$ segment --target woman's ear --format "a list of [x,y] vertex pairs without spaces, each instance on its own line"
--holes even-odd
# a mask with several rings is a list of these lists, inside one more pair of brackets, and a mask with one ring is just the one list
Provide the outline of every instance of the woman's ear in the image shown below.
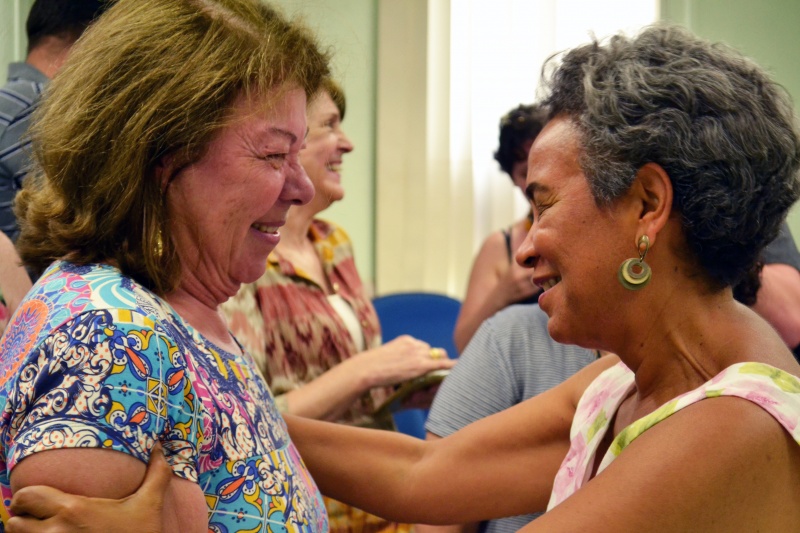
[[165,155],[160,158],[156,164],[154,170],[155,178],[159,184],[162,194],[165,194],[167,189],[178,169],[175,168],[175,159],[174,155]]
[[639,217],[639,235],[646,234],[650,239],[653,244],[658,233],[666,224],[672,212],[673,198],[673,188],[671,180],[663,167],[655,163],[647,163],[638,169],[634,183],[631,189],[641,210]]

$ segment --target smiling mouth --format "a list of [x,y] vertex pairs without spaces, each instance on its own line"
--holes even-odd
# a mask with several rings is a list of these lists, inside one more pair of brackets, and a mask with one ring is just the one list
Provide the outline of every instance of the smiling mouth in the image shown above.
[[543,291],[547,291],[553,287],[561,281],[561,277],[555,277],[557,278],[552,278],[540,284],[540,288],[541,287]]
[[326,165],[327,170],[338,173],[341,171],[341,165],[339,164],[334,164],[330,163]]
[[273,234],[277,234],[279,230],[279,226],[269,226],[257,223],[250,226],[262,233]]

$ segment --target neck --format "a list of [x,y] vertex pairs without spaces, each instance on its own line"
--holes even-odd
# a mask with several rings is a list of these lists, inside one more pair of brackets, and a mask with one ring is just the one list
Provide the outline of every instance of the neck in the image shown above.
[[281,232],[281,238],[277,248],[278,251],[285,250],[301,250],[309,244],[308,233],[314,218],[319,211],[313,209],[309,209],[307,204],[303,206],[293,206],[288,213],[286,223]]
[[225,301],[236,292],[235,288],[226,291],[213,289],[221,284],[201,282],[192,269],[185,269],[179,288],[164,297],[181,317],[204,336],[221,347],[234,352],[238,349],[229,332],[227,324],[219,311],[219,305]]
[[655,408],[683,393],[698,387],[735,363],[755,360],[780,365],[780,354],[784,350],[777,335],[771,333],[768,325],[752,311],[734,300],[730,289],[713,292],[698,290],[689,280],[670,291],[651,295],[647,302],[648,311],[638,310],[639,320],[628,320],[633,325],[619,335],[623,341],[616,351],[620,357],[636,374],[637,399],[641,405]]
[[208,298],[199,298],[189,290],[180,287],[165,297],[169,303],[182,318],[205,337],[224,349],[234,353],[239,350],[230,334],[226,323],[216,305],[212,305]]
[[53,36],[49,36],[44,38],[38,45],[29,52],[26,58],[26,62],[41,72],[46,76],[51,79],[56,75],[63,65],[67,58],[74,42]]

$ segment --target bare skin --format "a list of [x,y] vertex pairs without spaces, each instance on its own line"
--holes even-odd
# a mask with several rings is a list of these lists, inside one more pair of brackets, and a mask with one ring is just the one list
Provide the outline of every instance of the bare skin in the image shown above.
[[[159,533],[162,529],[161,514],[166,501],[174,499],[177,495],[171,483],[174,476],[158,444],[151,455],[144,479],[136,492],[130,496],[117,500],[111,505],[103,505],[103,500],[81,496],[64,497],[63,493],[51,487],[43,485],[26,487],[16,492],[11,507],[11,512],[15,514],[6,525],[7,533],[24,533],[40,531],[45,527],[49,531],[67,531],[100,532],[113,531],[120,533]],[[125,522],[119,518],[135,511],[138,515],[137,520]]]
[[[507,306],[526,299],[538,293],[540,289],[531,283],[530,272],[513,261],[509,262],[504,232],[498,231],[486,238],[473,264],[466,295],[462,305],[454,333],[454,341],[459,351],[463,352],[472,337],[482,322]],[[528,222],[527,218],[515,222],[511,228],[511,249],[516,251],[524,238]]]
[[800,292],[800,273],[792,266],[784,264],[769,264],[764,266],[761,275],[761,285],[753,309],[775,328],[788,346],[793,347],[800,345]]

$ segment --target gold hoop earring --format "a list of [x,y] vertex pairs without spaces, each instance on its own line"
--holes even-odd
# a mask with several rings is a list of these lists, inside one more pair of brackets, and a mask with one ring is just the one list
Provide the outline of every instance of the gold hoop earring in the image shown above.
[[648,235],[642,235],[638,241],[638,246],[639,258],[631,258],[624,261],[619,268],[618,273],[618,280],[626,289],[634,291],[639,290],[648,284],[652,276],[652,272],[650,267],[644,260],[650,246],[650,241]]

